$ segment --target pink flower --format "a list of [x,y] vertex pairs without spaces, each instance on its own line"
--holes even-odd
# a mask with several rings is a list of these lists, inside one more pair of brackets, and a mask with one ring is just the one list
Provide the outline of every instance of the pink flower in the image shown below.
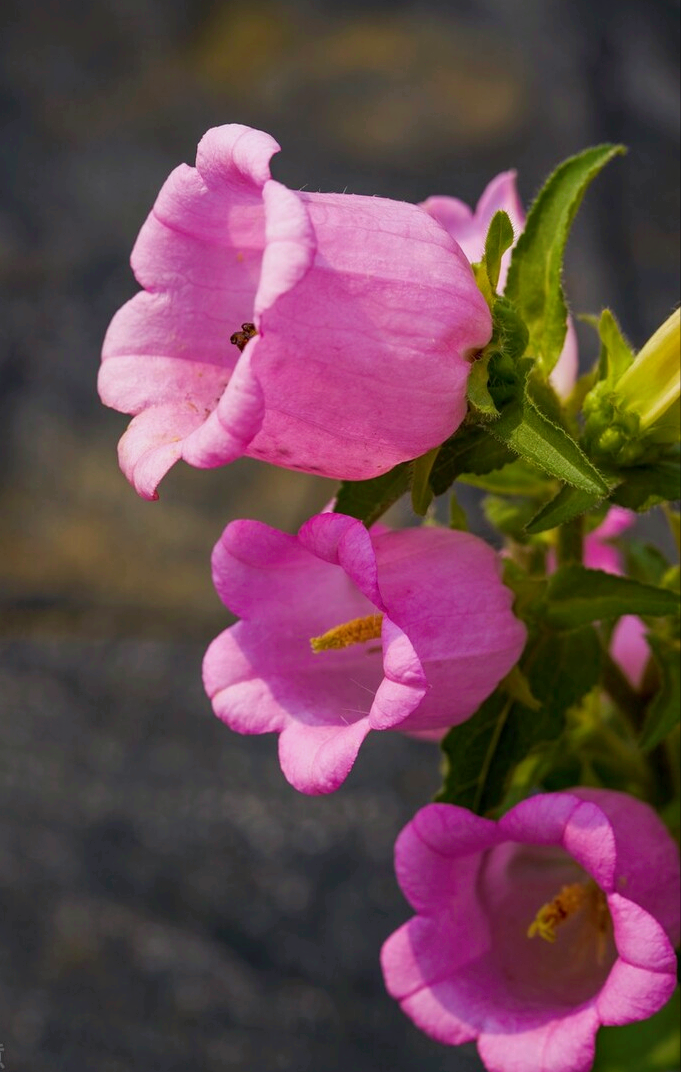
[[436,1040],[454,1045],[476,1040],[481,1058],[491,1072],[586,1072],[593,1063],[595,1034],[600,1025],[620,1025],[649,1017],[670,999],[676,980],[676,962],[672,945],[679,939],[679,864],[676,846],[654,811],[646,804],[615,791],[577,788],[566,793],[544,794],[524,800],[496,823],[449,804],[423,807],[399,836],[396,847],[396,869],[401,888],[418,914],[389,937],[382,950],[382,965],[388,990],[415,1024]]
[[[624,570],[621,552],[610,541],[633,526],[636,520],[636,513],[621,507],[615,506],[610,508],[603,522],[584,539],[584,566],[623,576]],[[640,688],[650,653],[646,637],[646,626],[638,616],[625,615],[617,622],[611,638],[610,650],[611,654],[635,688]]]
[[498,555],[481,540],[467,533],[428,527],[400,531],[368,530],[358,521],[340,514],[326,513],[312,517],[294,537],[254,521],[235,521],[227,527],[213,554],[213,580],[224,603],[243,620],[222,633],[209,648],[204,661],[204,683],[217,715],[239,733],[280,732],[279,755],[284,776],[300,791],[315,794],[334,791],[345,780],[368,731],[436,729],[460,723],[471,715],[518,659],[525,641],[525,628],[511,613],[512,594],[501,582]]
[[375,197],[294,192],[270,177],[269,160],[279,147],[268,134],[235,124],[210,129],[198,146],[196,168],[181,165],[170,175],[138,237],[131,261],[142,290],[115,315],[105,338],[99,388],[104,403],[135,416],[119,447],[121,467],[143,497],[153,498],[160,479],[180,457],[199,468],[221,465],[245,454],[284,466],[336,478],[367,479],[436,447],[457,428],[466,413],[467,358],[488,343],[492,320],[465,257],[447,232],[417,206]]
[[[492,219],[497,211],[504,210],[509,216],[517,239],[525,225],[525,214],[516,189],[516,172],[512,170],[499,174],[488,184],[478,202],[474,212],[461,200],[446,196],[432,196],[422,203],[422,207],[444,226],[461,247],[471,263],[482,260],[487,232]],[[567,333],[563,350],[550,376],[551,383],[559,396],[564,397],[570,394],[576,380],[578,369],[578,353],[577,338],[572,319],[568,318]],[[504,291],[512,250],[508,250],[502,259],[498,290]]]

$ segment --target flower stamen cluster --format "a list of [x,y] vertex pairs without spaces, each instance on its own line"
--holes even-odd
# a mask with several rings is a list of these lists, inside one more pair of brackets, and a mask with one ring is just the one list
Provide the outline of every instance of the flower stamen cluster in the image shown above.
[[383,619],[383,614],[375,614],[361,618],[357,618],[332,628],[320,636],[311,638],[310,643],[313,652],[318,653],[329,650],[345,648],[374,639],[380,639]]
[[598,965],[603,963],[605,955],[607,937],[612,925],[605,895],[593,880],[563,885],[560,891],[553,899],[542,906],[527,931],[527,938],[538,936],[550,943],[555,943],[557,936],[557,929],[583,909],[589,908],[589,923],[596,933],[597,959]]

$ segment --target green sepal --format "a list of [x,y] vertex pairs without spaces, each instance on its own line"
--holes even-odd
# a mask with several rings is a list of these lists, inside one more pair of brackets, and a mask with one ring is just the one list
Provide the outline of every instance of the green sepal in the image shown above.
[[489,277],[485,263],[483,261],[470,264],[472,269],[476,283],[490,309],[492,309],[495,298],[495,294],[490,282]]
[[555,628],[573,629],[593,621],[613,619],[630,614],[654,617],[672,615],[678,612],[679,600],[676,594],[666,589],[649,585],[627,578],[573,564],[561,567],[549,577],[542,605],[536,609],[538,615]]
[[387,510],[405,494],[409,488],[411,479],[411,463],[405,462],[399,464],[388,472],[377,477],[362,481],[343,481],[334,501],[333,510],[357,518],[369,528]]
[[516,453],[558,479],[593,495],[602,497],[607,496],[609,490],[603,478],[569,434],[538,410],[526,394],[507,405],[499,419],[489,425],[490,433]]
[[563,348],[567,322],[567,310],[561,282],[562,263],[567,238],[576,212],[591,181],[612,158],[625,151],[622,146],[603,145],[588,149],[562,163],[548,180],[531,207],[524,230],[513,251],[505,293],[516,305],[529,330],[530,339],[529,350],[537,360],[545,377],[551,372]]
[[496,291],[499,278],[502,258],[505,252],[512,246],[514,239],[514,233],[511,221],[507,213],[499,209],[492,218],[486,237],[483,260],[486,267],[487,273],[492,290]]
[[441,448],[437,447],[416,459],[412,464],[411,495],[412,508],[418,516],[425,516],[433,497],[433,493],[429,480],[434,463]]
[[514,768],[533,748],[557,739],[563,731],[566,711],[591,690],[598,680],[600,665],[600,645],[594,628],[587,627],[565,634],[547,633],[529,646],[520,667],[540,708],[534,710],[512,697],[502,683],[470,719],[449,731],[441,745],[445,755],[444,785],[435,799],[469,808],[478,814],[487,814],[501,806]]
[[679,642],[649,632],[647,639],[652,651],[660,676],[660,687],[649,706],[639,742],[640,746],[644,752],[651,751],[671,732],[681,719],[681,666]]
[[467,390],[468,400],[484,420],[496,419],[502,406],[521,392],[530,364],[523,371],[520,362],[527,346],[528,336],[527,329],[514,306],[503,297],[494,296],[491,305],[493,324],[492,338],[471,368]]
[[604,1027],[599,1030],[596,1039],[596,1054],[592,1072],[672,1072],[679,1069],[681,1061],[681,1009],[680,994],[678,986],[670,1001],[653,1016],[646,1020],[615,1027]]
[[474,361],[471,367],[467,385],[467,398],[470,404],[484,416],[489,419],[495,419],[499,416],[499,412],[490,393],[488,386],[490,372],[489,365],[493,355],[491,351],[486,351],[478,359]]
[[529,360],[523,368],[521,360],[527,349],[529,335],[527,327],[513,304],[504,295],[496,298],[492,309],[493,323],[493,336],[485,350],[491,354],[489,366],[489,390],[497,409],[501,409],[507,402],[519,395],[532,365]]
[[443,444],[434,463],[430,476],[430,484],[435,496],[443,494],[462,473],[484,474],[500,468],[515,459],[515,455],[506,447],[488,434],[485,426],[471,426],[461,426],[456,434]]
[[634,353],[626,340],[614,315],[607,307],[602,312],[597,327],[598,332],[601,343],[601,352],[599,360],[599,378],[604,379],[613,384],[634,361]]

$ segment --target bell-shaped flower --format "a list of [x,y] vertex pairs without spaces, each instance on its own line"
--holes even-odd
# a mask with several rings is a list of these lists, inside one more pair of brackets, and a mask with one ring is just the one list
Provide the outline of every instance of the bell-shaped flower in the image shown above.
[[469,360],[491,337],[491,317],[465,257],[449,233],[418,206],[376,197],[292,191],[270,177],[269,161],[279,145],[266,133],[236,124],[210,129],[199,144],[195,168],[181,165],[167,179],[133,249],[132,267],[143,290],[117,312],[106,335],[98,388],[105,404],[135,416],[118,448],[122,468],[141,495],[152,499],[162,475],[180,458],[200,468],[221,465],[245,454],[282,466],[344,479],[368,479],[437,446],[456,430],[465,415]]
[[216,638],[204,660],[204,683],[217,715],[235,731],[247,734],[278,732],[280,765],[289,783],[303,792],[316,794],[334,791],[346,777],[369,730],[440,730],[466,720],[515,664],[524,646],[525,628],[511,612],[512,594],[501,582],[499,556],[482,540],[467,533],[432,527],[392,531],[376,528],[370,532],[358,521],[343,514],[323,513],[308,520],[294,537],[254,521],[235,521],[227,527],[213,554],[213,578],[221,599],[241,620]]
[[[502,210],[508,214],[513,228],[516,242],[525,225],[525,214],[516,187],[516,172],[512,170],[501,173],[491,180],[483,192],[474,211],[464,201],[448,196],[431,196],[421,206],[445,227],[461,247],[471,263],[479,262],[483,258],[486,236],[492,219],[496,212]],[[578,351],[577,338],[572,319],[568,317],[566,337],[562,352],[550,376],[551,383],[559,396],[564,398],[570,394],[576,380],[578,368]],[[498,288],[501,293],[504,289],[511,258],[512,247],[502,257]]]
[[478,1051],[489,1072],[585,1072],[593,1066],[595,1035],[600,1025],[621,1025],[650,1017],[669,1000],[677,979],[673,944],[679,940],[679,863],[677,847],[654,811],[644,803],[615,791],[579,788],[567,792],[534,796],[520,803],[495,822],[449,804],[430,805],[420,810],[399,836],[396,846],[396,869],[401,888],[417,915],[387,939],[381,954],[386,987],[417,1026],[439,1042],[456,1045],[477,1040]]

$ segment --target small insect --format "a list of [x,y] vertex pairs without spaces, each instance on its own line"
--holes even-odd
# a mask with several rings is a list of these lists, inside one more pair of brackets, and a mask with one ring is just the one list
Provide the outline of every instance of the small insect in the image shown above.
[[241,330],[234,333],[230,336],[230,343],[237,346],[242,353],[248,341],[255,336],[257,333],[254,323],[246,322],[241,325]]

